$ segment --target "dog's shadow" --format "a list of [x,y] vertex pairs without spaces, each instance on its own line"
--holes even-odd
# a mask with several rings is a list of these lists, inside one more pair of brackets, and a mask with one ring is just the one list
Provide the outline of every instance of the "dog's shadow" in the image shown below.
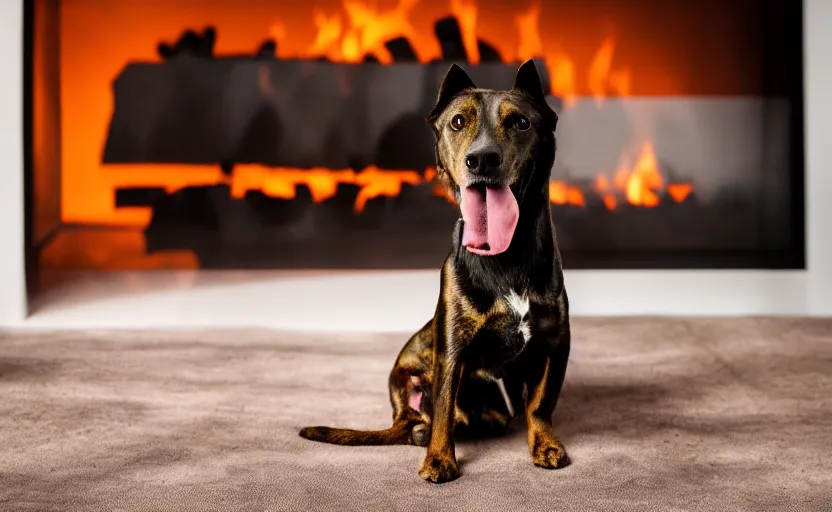
[[[671,376],[655,382],[633,383],[610,382],[566,381],[553,417],[553,430],[570,453],[570,447],[589,438],[607,437],[611,439],[644,439],[662,435],[670,429],[704,433],[715,431],[715,425],[686,420],[679,412],[687,405],[707,392],[701,384],[696,385],[690,376]],[[463,448],[459,462],[463,466],[487,456],[492,443],[507,443],[513,447],[522,446],[527,450],[527,424],[524,411],[519,411],[503,435],[483,437],[457,436],[456,443]],[[575,458],[570,454],[573,464]]]

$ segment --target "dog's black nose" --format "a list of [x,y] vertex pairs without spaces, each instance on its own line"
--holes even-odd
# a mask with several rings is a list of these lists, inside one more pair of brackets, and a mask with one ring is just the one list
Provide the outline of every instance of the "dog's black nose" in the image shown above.
[[467,168],[471,173],[478,174],[482,174],[499,170],[501,163],[501,158],[500,154],[493,150],[487,149],[488,150],[469,152],[466,156],[465,164]]

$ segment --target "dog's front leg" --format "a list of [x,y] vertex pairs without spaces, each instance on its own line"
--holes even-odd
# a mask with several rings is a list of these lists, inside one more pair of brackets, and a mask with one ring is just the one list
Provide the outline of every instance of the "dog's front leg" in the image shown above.
[[443,483],[456,479],[459,475],[458,465],[455,454],[455,446],[453,437],[454,419],[454,409],[463,366],[461,356],[463,341],[454,334],[455,330],[448,323],[453,316],[451,310],[442,315],[437,315],[434,351],[433,374],[433,415],[430,440],[425,458],[419,473],[422,478],[432,483]]
[[570,462],[565,449],[553,431],[552,418],[564,381],[571,340],[568,324],[560,326],[559,332],[543,336],[548,339],[536,346],[540,351],[538,358],[544,363],[529,375],[526,381],[527,391],[525,411],[528,427],[528,442],[533,461],[536,466],[551,469],[564,467]]

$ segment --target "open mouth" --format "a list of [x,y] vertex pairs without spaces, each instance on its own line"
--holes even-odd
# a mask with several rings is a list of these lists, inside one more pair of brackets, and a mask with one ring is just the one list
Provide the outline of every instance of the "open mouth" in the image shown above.
[[464,224],[463,228],[462,245],[471,253],[486,256],[491,256],[499,254],[507,250],[511,242],[519,217],[519,210],[518,203],[508,185],[502,185],[477,183],[462,189],[460,206]]

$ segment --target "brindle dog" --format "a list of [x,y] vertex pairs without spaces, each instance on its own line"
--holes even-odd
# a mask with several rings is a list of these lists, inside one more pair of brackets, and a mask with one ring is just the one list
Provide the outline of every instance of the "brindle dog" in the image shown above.
[[440,293],[434,317],[409,339],[399,354],[389,378],[389,391],[394,423],[386,430],[366,431],[324,427],[307,427],[299,432],[303,438],[342,445],[375,445],[408,444],[428,447],[419,475],[430,482],[443,483],[459,477],[454,440],[455,435],[503,435],[516,412],[524,410],[528,429],[528,444],[534,464],[544,468],[560,468],[569,463],[566,451],[552,430],[552,418],[565,376],[570,349],[570,323],[559,250],[549,204],[550,171],[555,159],[557,114],[547,105],[535,64],[529,60],[519,68],[511,91],[478,89],[460,66],[452,65],[443,80],[436,105],[427,118],[435,133],[438,176],[445,182],[460,204],[461,216],[455,228],[452,248],[442,267]]

